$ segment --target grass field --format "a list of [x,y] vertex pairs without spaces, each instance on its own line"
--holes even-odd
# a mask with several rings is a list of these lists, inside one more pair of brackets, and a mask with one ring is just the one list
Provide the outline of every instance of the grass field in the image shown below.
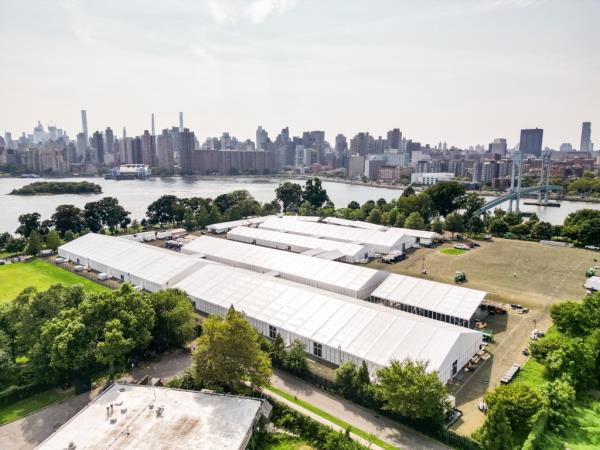
[[56,389],[50,389],[50,390],[39,393],[9,405],[3,406],[0,407],[0,425],[1,425],[24,416],[59,401],[73,396],[73,392]]
[[286,392],[272,386],[268,386],[266,389],[284,398],[289,401],[294,403],[315,414],[322,417],[330,422],[335,424],[346,430],[347,428],[356,435],[361,437],[366,440],[375,444],[385,450],[394,450],[396,447],[389,445],[384,441],[368,433],[363,430],[359,429],[340,419],[303,400],[300,400]]
[[101,292],[108,289],[101,285],[61,268],[41,259],[35,259],[30,261],[0,266],[0,303],[14,299],[23,289],[32,286],[42,290],[46,289],[53,284],[60,283],[69,286],[77,284],[82,284],[88,292]]
[[467,251],[463,249],[449,248],[445,248],[440,250],[440,253],[448,255],[452,255],[456,256],[464,254]]
[[[509,303],[519,303],[532,307],[540,307],[544,309],[547,305],[558,301],[580,299],[585,293],[583,287],[586,269],[598,263],[593,260],[599,257],[598,253],[582,249],[549,246],[531,242],[512,240],[496,239],[492,242],[481,242],[481,246],[464,253],[459,257],[441,252],[445,250],[454,250],[449,243],[438,249],[422,248],[411,254],[407,260],[391,265],[375,261],[367,265],[373,268],[453,284],[456,271],[464,271],[468,281],[463,286],[490,292],[490,298]],[[422,275],[423,261],[427,274]]]
[[260,448],[264,450],[313,450],[314,448],[307,443],[301,439],[289,436],[282,434],[268,434],[261,440],[260,444]]

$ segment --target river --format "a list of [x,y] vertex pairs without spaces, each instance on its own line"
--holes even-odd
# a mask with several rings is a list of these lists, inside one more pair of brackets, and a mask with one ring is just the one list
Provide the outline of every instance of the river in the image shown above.
[[[147,206],[162,195],[171,194],[180,197],[189,197],[196,196],[213,198],[236,189],[246,189],[260,202],[271,201],[275,196],[274,191],[280,181],[275,179],[258,181],[248,178],[227,178],[217,179],[169,177],[170,178],[152,178],[145,180],[105,180],[101,178],[69,178],[64,181],[89,181],[99,184],[103,189],[103,194],[23,196],[5,195],[15,189],[35,181],[60,181],[60,179],[36,179],[0,178],[0,231],[14,232],[18,225],[18,215],[29,212],[39,212],[44,220],[51,216],[58,205],[72,204],[82,208],[86,202],[98,200],[105,196],[114,196],[131,213],[132,217],[140,220],[144,217]],[[401,195],[401,190],[323,181],[324,186],[333,202],[339,207],[346,206],[352,199],[362,204],[368,200],[375,200],[382,198],[390,200]],[[574,201],[563,201],[560,208],[522,205],[522,211],[534,212],[543,220],[556,224],[562,224],[566,216],[573,211],[584,208],[600,209],[600,204]],[[493,197],[485,197],[489,201]]]

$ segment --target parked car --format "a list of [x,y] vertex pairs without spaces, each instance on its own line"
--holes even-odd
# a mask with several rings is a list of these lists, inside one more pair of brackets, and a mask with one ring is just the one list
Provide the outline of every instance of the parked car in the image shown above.
[[74,267],[74,271],[77,272],[81,272],[85,270],[85,266],[81,265],[75,265]]
[[599,246],[591,245],[586,245],[585,247],[586,249],[595,250],[600,250],[600,247]]
[[55,263],[58,264],[62,264],[66,261],[65,259],[61,257],[57,257],[56,259],[55,257]]

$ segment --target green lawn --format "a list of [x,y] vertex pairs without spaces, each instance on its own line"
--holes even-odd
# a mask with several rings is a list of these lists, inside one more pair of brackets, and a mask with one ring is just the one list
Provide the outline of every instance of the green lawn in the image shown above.
[[0,303],[14,299],[23,289],[32,286],[42,290],[49,288],[52,284],[61,283],[67,286],[78,284],[82,284],[88,292],[99,292],[106,291],[108,288],[80,276],[42,259],[34,259],[26,262],[4,265],[0,266]]
[[389,445],[384,441],[362,430],[357,428],[342,420],[324,411],[309,403],[299,399],[292,395],[273,386],[268,386],[267,389],[272,392],[284,398],[289,401],[294,403],[319,416],[345,429],[350,429],[351,432],[369,441],[386,450],[395,450],[396,447]]
[[50,389],[50,390],[39,393],[32,396],[9,405],[0,407],[0,425],[19,418],[59,401],[73,396],[73,391],[64,391],[56,389]]
[[268,434],[260,441],[260,449],[265,450],[313,450],[313,447],[301,439],[282,434]]
[[544,376],[544,365],[538,362],[534,358],[529,358],[525,365],[521,369],[518,373],[516,379],[515,377],[515,382],[518,382],[526,384],[531,387],[538,388],[542,384],[547,381]]
[[452,255],[456,256],[461,255],[467,251],[463,249],[449,248],[447,248],[445,249],[440,250],[440,254],[441,253],[448,255]]

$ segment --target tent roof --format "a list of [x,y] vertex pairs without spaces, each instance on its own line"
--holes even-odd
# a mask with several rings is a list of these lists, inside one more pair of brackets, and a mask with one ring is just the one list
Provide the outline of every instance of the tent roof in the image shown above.
[[328,292],[241,269],[207,264],[175,285],[193,297],[228,309],[232,304],[237,310],[242,311],[249,317],[288,331],[381,366],[387,365],[391,359],[402,360],[406,358],[430,361],[429,370],[438,370],[461,336],[468,336],[477,341],[479,332],[411,314],[383,306],[340,295],[333,295]]
[[299,220],[288,219],[285,216],[281,218],[275,217],[270,219],[259,225],[260,228],[305,235],[314,236],[355,243],[360,243],[370,245],[377,245],[389,247],[399,246],[403,241],[401,234],[394,234],[376,230],[368,230],[357,228],[321,223],[306,222]]
[[167,282],[184,271],[198,264],[199,260],[167,250],[123,238],[89,233],[59,247],[59,251],[63,251],[75,254],[81,257],[91,259],[102,265],[110,266],[115,269],[155,283],[162,284]]
[[485,296],[486,292],[432,281],[395,274],[390,274],[371,295],[384,299],[468,320],[473,316]]
[[182,250],[187,253],[196,253],[215,257],[259,267],[266,271],[275,271],[337,286],[343,289],[349,289],[357,292],[369,285],[374,280],[382,280],[387,274],[373,269],[337,262],[320,259],[294,253],[207,236],[202,236],[183,246]]
[[352,227],[361,229],[374,230],[384,231],[388,228],[383,225],[375,224],[356,220],[352,220],[335,217],[327,217],[322,220],[323,223],[326,223],[336,225]]
[[274,217],[276,216],[265,216],[253,217],[240,220],[225,222],[217,223],[206,226],[207,229],[212,230],[225,230],[232,229],[239,226],[247,226],[264,222],[270,218]]
[[353,256],[362,255],[366,252],[364,246],[347,242],[335,241],[290,233],[285,233],[273,230],[259,228],[237,227],[228,232],[228,236],[242,236],[255,239],[261,239],[276,243],[288,245],[296,245],[314,249],[321,249],[325,251],[336,250],[340,251],[344,255]]

